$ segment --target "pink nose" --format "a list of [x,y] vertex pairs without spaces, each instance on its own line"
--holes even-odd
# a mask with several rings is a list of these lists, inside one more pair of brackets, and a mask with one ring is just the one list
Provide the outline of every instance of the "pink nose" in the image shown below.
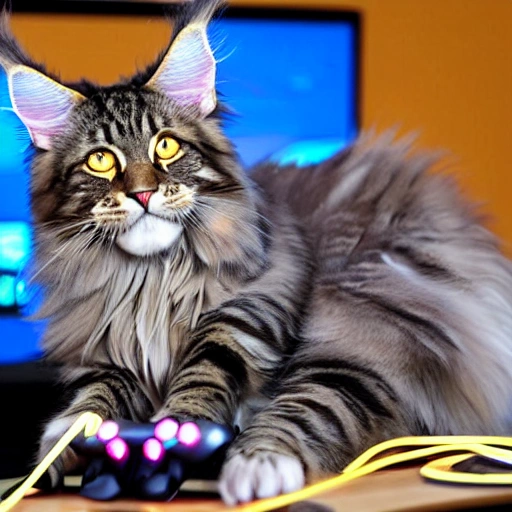
[[145,191],[143,192],[138,192],[133,194],[138,202],[139,202],[146,210],[148,205],[151,195],[152,197],[153,191]]

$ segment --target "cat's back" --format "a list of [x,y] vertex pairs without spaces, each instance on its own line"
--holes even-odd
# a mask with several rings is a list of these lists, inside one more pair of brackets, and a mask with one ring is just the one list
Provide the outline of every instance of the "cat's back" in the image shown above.
[[423,241],[465,236],[491,241],[492,236],[480,227],[479,216],[471,203],[462,197],[452,177],[430,171],[437,159],[432,153],[413,154],[407,141],[394,142],[391,135],[387,134],[376,139],[364,136],[348,148],[318,165],[305,167],[283,166],[267,163],[254,168],[252,177],[265,193],[279,203],[286,203],[294,216],[298,218],[315,243],[325,236],[330,238],[345,237],[347,250],[352,250],[364,232],[365,241],[371,241],[372,248],[387,248],[402,239],[413,237]]

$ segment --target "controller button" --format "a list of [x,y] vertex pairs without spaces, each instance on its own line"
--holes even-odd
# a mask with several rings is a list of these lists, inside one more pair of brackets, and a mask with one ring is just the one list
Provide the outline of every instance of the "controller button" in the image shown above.
[[154,438],[150,438],[145,441],[142,448],[143,453],[145,458],[153,462],[159,462],[163,457],[165,453],[164,447],[160,441]]
[[98,430],[96,436],[99,440],[103,442],[107,442],[113,439],[118,435],[119,431],[119,425],[115,422],[111,420],[107,420],[102,423]]
[[178,443],[178,440],[175,438],[173,438],[163,442],[163,445],[166,450],[170,449]]
[[123,439],[119,438],[114,438],[106,444],[105,450],[109,457],[117,461],[122,461],[127,458],[129,453],[129,449],[127,443]]
[[163,442],[167,441],[175,437],[178,431],[179,425],[176,421],[169,418],[165,418],[156,424],[154,430],[154,434],[157,439]]
[[213,428],[210,432],[207,437],[207,441],[209,445],[216,446],[218,446],[225,443],[226,441],[226,437],[224,433],[221,429],[217,428]]
[[198,425],[192,422],[188,422],[181,425],[178,432],[177,437],[179,442],[187,446],[193,446],[197,444],[201,439],[201,433]]

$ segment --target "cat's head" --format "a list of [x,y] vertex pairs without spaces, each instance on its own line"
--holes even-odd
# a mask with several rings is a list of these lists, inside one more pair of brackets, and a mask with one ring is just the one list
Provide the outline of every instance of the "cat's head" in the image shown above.
[[215,85],[215,60],[206,35],[206,26],[217,2],[202,1],[186,22],[182,22],[169,47],[152,69],[114,86],[98,87],[84,82],[73,87],[65,85],[16,57],[13,40],[4,35],[0,42],[0,61],[6,69],[13,108],[27,128],[38,151],[33,164],[31,197],[34,217],[39,229],[52,226],[56,235],[64,239],[81,237],[84,244],[102,244],[133,255],[145,257],[167,251],[180,241],[197,239],[204,260],[212,259],[205,237],[221,248],[223,239],[237,236],[237,224],[246,196],[244,181],[230,144],[221,132]]

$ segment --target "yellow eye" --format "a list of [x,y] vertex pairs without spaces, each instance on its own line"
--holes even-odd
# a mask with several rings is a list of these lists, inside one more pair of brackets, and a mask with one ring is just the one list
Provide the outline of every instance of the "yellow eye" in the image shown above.
[[168,160],[172,159],[178,155],[180,151],[180,146],[178,142],[173,138],[169,136],[165,136],[160,139],[156,145],[155,149],[155,153],[158,158],[162,160]]
[[105,173],[111,171],[116,165],[116,161],[115,157],[111,152],[107,151],[100,151],[91,154],[87,161],[87,166],[93,171],[100,173]]

